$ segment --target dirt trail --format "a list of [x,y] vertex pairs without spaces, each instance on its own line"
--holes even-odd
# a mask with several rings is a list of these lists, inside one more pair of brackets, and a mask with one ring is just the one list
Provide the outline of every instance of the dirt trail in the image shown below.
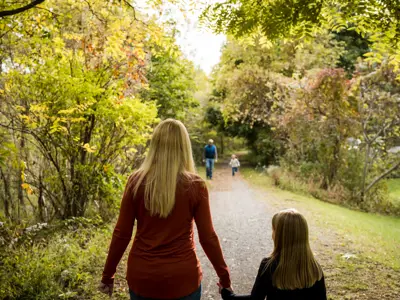
[[[240,293],[247,293],[251,290],[261,259],[269,254],[272,248],[270,220],[276,209],[269,206],[266,202],[258,200],[253,190],[249,188],[247,183],[241,177],[239,174],[232,178],[230,168],[217,166],[214,172],[213,180],[209,182],[210,200],[215,230],[219,236],[225,258],[231,272],[232,282],[235,292]],[[200,246],[197,242],[198,252],[202,265],[204,277],[203,280],[203,299],[220,299],[216,284],[218,280],[215,272]]]

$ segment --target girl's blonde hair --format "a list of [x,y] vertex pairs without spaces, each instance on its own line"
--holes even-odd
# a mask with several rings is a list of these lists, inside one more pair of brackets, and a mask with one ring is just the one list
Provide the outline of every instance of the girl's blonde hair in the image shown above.
[[138,179],[133,187],[134,195],[136,195],[142,183],[145,183],[144,194],[145,206],[152,216],[157,215],[162,218],[168,217],[174,207],[177,181],[179,176],[188,179],[190,178],[190,173],[195,173],[195,169],[189,135],[183,123],[177,120],[171,119],[167,119],[158,124],[154,131],[150,144],[149,151],[144,161],[138,171]]
[[272,228],[274,232],[274,249],[266,269],[273,264],[277,266],[273,273],[272,280],[273,286],[285,290],[290,290],[306,288],[313,286],[316,282],[322,278],[323,274],[322,269],[314,257],[309,244],[309,235],[307,222],[303,215],[294,209],[286,209],[274,215],[272,221]]

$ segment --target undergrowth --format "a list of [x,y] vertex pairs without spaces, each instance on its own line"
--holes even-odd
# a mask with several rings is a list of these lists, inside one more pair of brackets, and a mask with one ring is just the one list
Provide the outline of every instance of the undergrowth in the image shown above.
[[98,219],[74,218],[49,226],[45,223],[38,226],[33,226],[21,232],[6,227],[7,225],[3,223],[1,233],[4,240],[0,250],[0,299],[91,299],[99,279],[100,266],[104,264],[112,227],[101,223]]

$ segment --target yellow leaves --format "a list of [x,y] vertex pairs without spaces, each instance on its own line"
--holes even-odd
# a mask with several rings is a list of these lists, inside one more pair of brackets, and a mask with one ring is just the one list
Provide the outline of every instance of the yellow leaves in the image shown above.
[[26,108],[22,106],[18,105],[15,105],[15,109],[19,112],[23,112],[26,111]]
[[60,110],[59,109],[58,114],[63,115],[71,115],[75,113],[82,113],[86,111],[89,107],[95,103],[95,101],[93,100],[88,100],[84,102],[86,103],[79,104],[74,107],[73,107],[66,109]]
[[34,113],[41,113],[46,112],[48,111],[48,107],[44,104],[31,104],[30,107],[30,111]]
[[49,133],[51,134],[55,133],[60,132],[68,133],[68,129],[64,126],[60,125],[60,122],[65,122],[65,119],[56,118],[53,124],[50,128],[50,129]]
[[29,194],[27,195],[32,195],[33,193],[33,191],[30,185],[26,183],[22,183],[24,184],[21,184],[21,187]]
[[53,40],[53,44],[55,53],[59,54],[62,53],[65,46],[64,40],[63,39],[59,37],[55,37]]
[[126,58],[126,54],[123,50],[124,37],[123,37],[121,32],[116,31],[113,35],[107,37],[107,40],[105,48],[105,54],[106,54],[103,58],[104,61],[107,62],[109,56],[110,57],[119,60]]
[[80,41],[84,38],[84,35],[83,34],[73,33],[65,33],[63,34],[64,38],[71,40]]
[[137,153],[137,149],[135,148],[131,148],[127,150],[127,153],[132,154]]
[[363,55],[366,57],[365,61],[372,63],[379,63],[379,64],[383,62],[384,56],[379,52],[369,52]]
[[24,115],[20,115],[22,114],[18,115],[19,118],[26,124],[32,123],[30,122],[32,121],[30,117],[31,116]]
[[273,44],[266,36],[262,36],[259,40],[259,44],[261,45],[261,48],[266,49],[271,49],[273,45]]
[[5,81],[4,84],[4,89],[3,94],[5,90],[5,92],[10,92],[10,85],[11,85],[9,81]]
[[82,142],[81,147],[84,149],[89,153],[93,153],[97,150],[96,146],[91,147],[88,143],[83,144]]
[[21,186],[29,195],[33,194],[33,191],[30,185],[26,183],[25,184],[26,177],[24,171],[26,168],[26,163],[24,161],[20,161],[21,175],[21,180],[23,183],[22,182]]
[[86,119],[82,117],[78,117],[80,118],[69,118],[68,121],[72,123],[78,123],[86,121]]
[[58,111],[58,114],[68,114],[66,115],[74,113],[77,109],[78,108],[69,108],[71,109],[67,109]]

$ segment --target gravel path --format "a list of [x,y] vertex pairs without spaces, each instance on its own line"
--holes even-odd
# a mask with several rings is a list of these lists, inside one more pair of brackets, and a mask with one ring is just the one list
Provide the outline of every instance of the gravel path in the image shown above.
[[[264,201],[260,201],[239,174],[233,178],[230,172],[230,168],[217,166],[214,172],[214,177],[209,186],[211,207],[215,229],[220,239],[225,259],[230,269],[233,289],[238,293],[250,293],[261,259],[269,254],[273,246],[271,238],[271,218],[276,209],[272,208]],[[212,266],[197,241],[197,247],[203,270],[203,299],[220,299],[217,286],[218,279]]]

